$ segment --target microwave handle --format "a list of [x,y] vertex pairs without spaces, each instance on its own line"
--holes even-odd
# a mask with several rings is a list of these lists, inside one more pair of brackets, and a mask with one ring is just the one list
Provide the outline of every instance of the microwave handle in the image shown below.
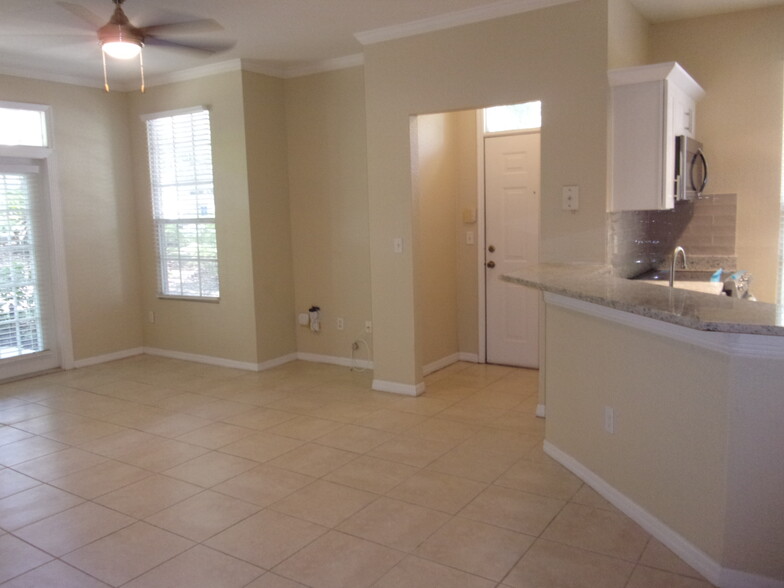
[[[699,148],[692,159],[690,170],[690,179],[692,187],[698,196],[702,193],[707,184],[708,178],[708,168],[705,156],[701,148]],[[697,158],[701,159],[704,172],[701,185],[697,188],[694,181],[693,172]]]

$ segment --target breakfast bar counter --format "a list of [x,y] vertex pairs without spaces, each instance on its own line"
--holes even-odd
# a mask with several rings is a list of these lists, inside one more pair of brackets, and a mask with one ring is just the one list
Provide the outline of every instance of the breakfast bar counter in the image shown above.
[[513,274],[502,276],[502,280],[614,309],[702,331],[764,335],[784,336],[784,307],[777,305],[697,292],[676,288],[671,289],[634,280],[615,277],[608,266],[581,264],[538,264],[529,266]]
[[615,278],[605,266],[535,264],[501,279],[543,291],[545,303],[540,338],[540,409],[546,414],[544,450],[588,484],[720,588],[784,588],[784,333],[781,306]]

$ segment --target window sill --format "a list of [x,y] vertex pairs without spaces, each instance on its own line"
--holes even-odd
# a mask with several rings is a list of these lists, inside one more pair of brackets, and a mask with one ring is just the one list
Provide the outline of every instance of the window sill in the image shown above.
[[172,300],[187,301],[198,302],[217,303],[221,302],[219,297],[208,297],[186,296],[169,295],[163,294],[158,294],[156,298],[163,300]]

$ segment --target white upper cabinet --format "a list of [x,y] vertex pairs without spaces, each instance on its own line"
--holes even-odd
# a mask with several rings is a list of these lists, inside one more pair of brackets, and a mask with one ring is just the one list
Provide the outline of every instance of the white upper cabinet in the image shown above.
[[705,92],[678,63],[669,62],[660,64],[611,70],[608,75],[611,88],[610,145],[611,181],[609,211],[672,209],[675,201],[675,137],[681,135],[695,138],[695,105]]

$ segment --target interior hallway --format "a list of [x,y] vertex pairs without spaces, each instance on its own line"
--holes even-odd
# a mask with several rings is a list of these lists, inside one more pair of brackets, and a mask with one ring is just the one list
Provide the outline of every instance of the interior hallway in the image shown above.
[[296,362],[258,374],[150,356],[139,356],[124,360],[0,385],[0,586],[8,587],[143,587],[362,588],[504,587],[707,588],[709,583],[542,451],[544,421],[535,417],[537,371],[460,363],[426,377],[427,394],[412,398],[370,391],[371,375],[331,365]]

